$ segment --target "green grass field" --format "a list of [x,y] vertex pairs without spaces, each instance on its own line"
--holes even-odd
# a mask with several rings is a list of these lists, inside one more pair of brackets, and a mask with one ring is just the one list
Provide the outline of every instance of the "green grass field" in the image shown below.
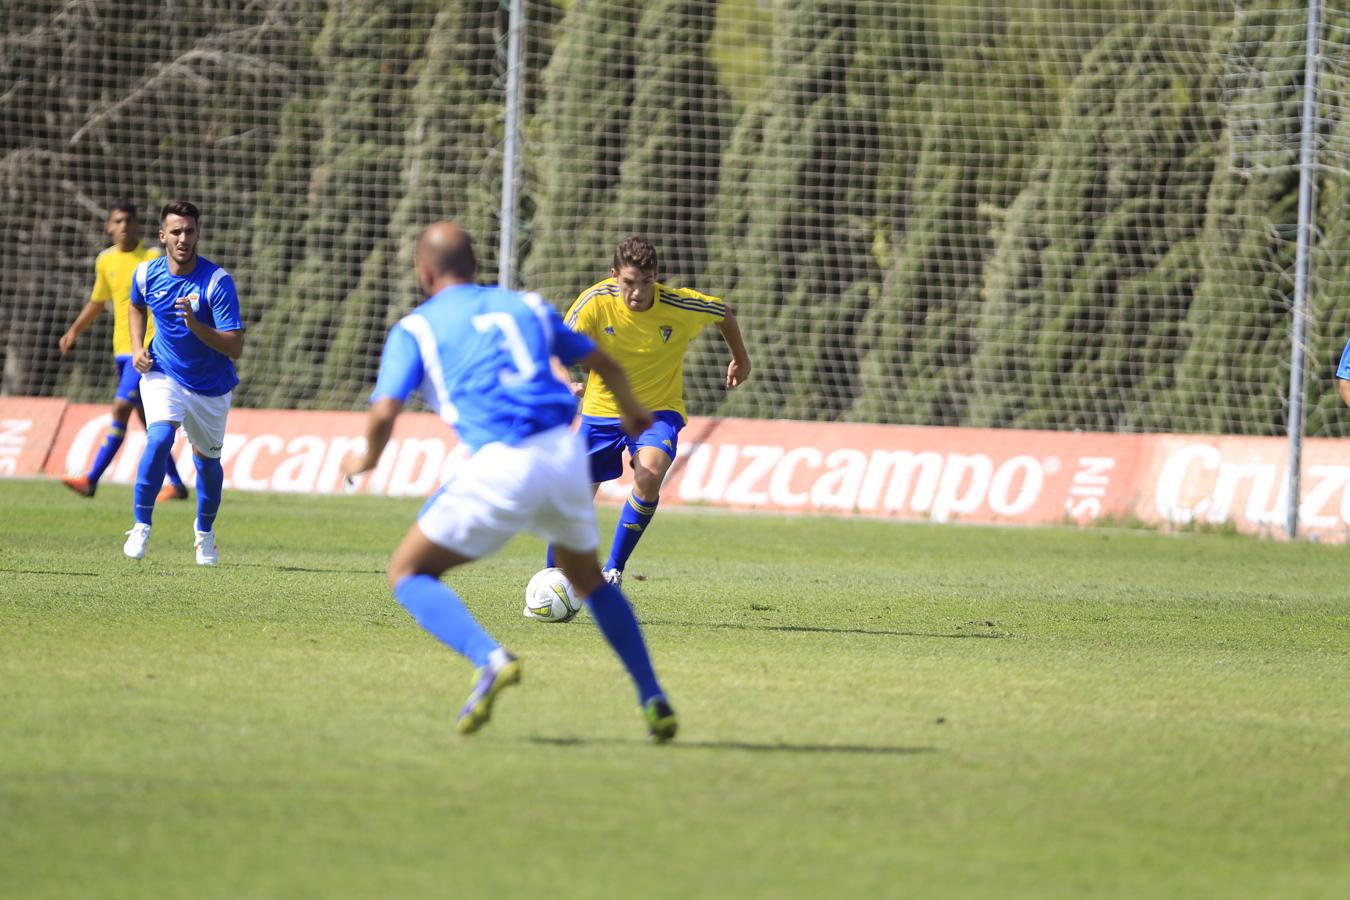
[[1170,537],[1141,531],[971,528],[663,512],[629,568],[628,587],[683,725],[674,745],[650,746],[626,677],[586,616],[559,626],[523,620],[519,592],[542,555],[532,538],[450,576],[489,629],[525,661],[524,685],[504,695],[491,725],[469,740],[455,736],[452,719],[469,686],[469,667],[418,629],[385,591],[382,566],[419,506],[416,501],[227,494],[218,527],[223,566],[211,571],[192,565],[189,504],[162,505],[146,561],[121,558],[131,492],[113,486],[84,501],[54,483],[0,481],[0,895],[6,898],[477,897],[1350,897],[1350,549],[1202,534]]

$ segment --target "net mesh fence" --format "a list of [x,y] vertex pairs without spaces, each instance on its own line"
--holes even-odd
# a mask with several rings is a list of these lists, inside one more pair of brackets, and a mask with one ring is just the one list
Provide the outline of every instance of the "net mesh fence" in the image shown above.
[[[1291,307],[1308,10],[1305,2],[1167,0],[882,0],[850,3],[800,0],[526,0],[521,78],[519,199],[514,232],[519,285],[539,291],[560,308],[607,274],[615,244],[630,233],[649,236],[662,255],[662,281],[725,298],[741,325],[755,366],[749,382],[731,393],[721,387],[729,352],[711,329],[691,347],[686,385],[691,413],[867,422],[1061,429],[1282,434],[1287,426]],[[102,316],[66,356],[56,345],[89,296],[109,204],[122,197],[140,205],[151,244],[162,203],[187,198],[203,209],[201,252],[235,275],[248,332],[237,405],[287,408],[360,408],[373,381],[386,328],[419,302],[409,260],[416,232],[433,218],[456,218],[474,234],[484,282],[498,275],[509,4],[495,0],[121,0],[18,1],[0,7],[0,157],[3,393],[111,399],[110,316]],[[1346,106],[1350,9],[1326,2],[1318,35],[1317,193],[1307,347],[1307,433],[1350,435],[1350,420],[1336,395],[1334,367],[1350,330],[1350,235],[1345,222],[1350,145]]]

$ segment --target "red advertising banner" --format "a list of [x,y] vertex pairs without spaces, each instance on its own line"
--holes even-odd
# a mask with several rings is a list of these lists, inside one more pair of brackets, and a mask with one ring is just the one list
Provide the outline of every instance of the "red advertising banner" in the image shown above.
[[[1240,531],[1278,535],[1283,530],[1284,439],[1179,435],[1129,435],[694,418],[681,434],[678,455],[662,493],[663,505],[696,504],[743,510],[883,517],[940,522],[1079,524],[1133,518],[1166,526],[1234,524]],[[359,492],[391,496],[425,496],[453,474],[467,452],[438,418],[426,413],[403,414],[378,468],[350,488],[341,482],[340,461],[363,446],[365,413],[237,409],[231,413],[222,457],[228,489],[313,493]],[[85,472],[108,425],[107,407],[20,398],[2,398],[0,414],[0,476]],[[1350,440],[1313,439],[1304,443],[1300,533],[1326,541],[1345,541],[1350,534]],[[132,483],[145,437],[134,427],[104,480]],[[600,498],[620,501],[630,488],[627,479],[601,487]],[[181,438],[175,452],[185,479],[193,475],[189,449]]]
[[[1137,436],[967,429],[695,418],[681,434],[679,455],[662,492],[662,502],[700,503],[739,509],[753,509],[989,523],[1090,521],[1105,515],[1124,515],[1134,506],[1131,492],[1142,439]],[[619,499],[626,487],[607,486],[603,493]]]
[[[1141,463],[1139,495],[1134,511],[1141,520],[1173,525],[1233,523],[1239,531],[1282,536],[1287,512],[1284,489],[1287,472],[1287,443],[1284,439],[1170,434],[1151,436],[1146,457]],[[1300,487],[1299,530],[1302,535],[1343,543],[1350,537],[1350,439],[1308,439],[1303,442]]]
[[[339,469],[343,458],[364,447],[365,413],[239,409],[231,411],[221,457],[227,489],[304,493],[339,493],[352,490],[344,485]],[[354,488],[359,491],[394,496],[426,496],[453,473],[453,469],[465,453],[449,428],[431,414],[403,414],[378,467]],[[70,404],[53,443],[45,471],[54,476],[83,473],[88,468],[109,424],[107,406]],[[144,430],[129,428],[123,447],[103,479],[115,483],[133,483],[145,440]],[[191,485],[195,475],[190,448],[181,432],[173,452],[184,480]]]
[[20,397],[0,397],[0,477],[30,477],[42,473],[51,446],[62,419],[62,413],[67,405],[64,400]]

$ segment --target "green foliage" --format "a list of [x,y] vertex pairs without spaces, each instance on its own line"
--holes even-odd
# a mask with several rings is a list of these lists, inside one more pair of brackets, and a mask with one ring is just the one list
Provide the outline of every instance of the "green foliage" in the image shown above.
[[[268,405],[300,407],[333,405],[333,385],[368,384],[378,340],[366,337],[384,323],[383,306],[393,300],[387,293],[389,228],[405,146],[381,134],[383,116],[407,114],[409,71],[424,53],[426,2],[387,3],[382,0],[364,0],[328,7],[313,51],[326,79],[315,110],[318,130],[309,177],[307,215],[297,235],[297,259],[285,288],[285,295],[259,324],[257,345],[249,350],[264,359],[285,361],[284,379],[262,401]],[[369,47],[380,47],[380,53],[364,52]]]
[[631,5],[620,0],[576,0],[560,22],[560,35],[543,74],[543,90],[548,98],[530,129],[533,144],[539,148],[534,167],[537,186],[530,201],[537,210],[526,248],[522,270],[528,285],[564,309],[579,292],[605,275],[618,237],[602,212],[611,209],[620,174],[635,88],[633,78],[638,62],[636,35],[639,23]]
[[[642,49],[634,76],[635,88],[612,211],[599,217],[609,220],[613,244],[628,234],[644,234],[661,249],[662,279],[677,284],[698,284],[706,263],[709,218],[707,207],[718,186],[718,165],[724,146],[725,97],[708,62],[707,49],[717,6],[716,0],[665,0],[644,4],[635,40]],[[546,206],[536,215],[536,222],[550,215]],[[596,259],[596,270],[604,270],[603,259]]]
[[989,394],[970,398],[975,424],[1004,426],[1109,430],[1167,429],[1175,420],[1164,403],[1186,344],[1181,329],[1211,253],[1223,245],[1205,230],[1206,189],[1225,161],[1217,157],[1222,123],[1205,114],[1218,108],[1221,53],[1222,29],[1206,28],[1201,46],[1189,44],[1177,21],[1164,17],[1152,23],[1124,26],[1106,37],[1086,60],[1066,99],[1066,115],[1020,196],[1001,215],[995,229],[997,244],[985,275],[973,380],[993,385]]
[[[522,281],[560,306],[605,273],[614,243],[630,231],[649,234],[662,250],[667,278],[725,297],[741,320],[756,367],[750,383],[729,396],[720,389],[726,351],[713,335],[692,346],[687,385],[695,412],[903,423],[1126,431],[1183,430],[1275,435],[1285,431],[1297,184],[1294,172],[1302,81],[1303,6],[1108,0],[973,5],[955,0],[657,0],[531,0],[527,5],[520,243]],[[0,274],[21,302],[0,307],[2,390],[89,399],[106,397],[106,321],[62,359],[53,347],[86,296],[106,203],[125,194],[151,212],[172,196],[189,196],[205,210],[203,252],[235,273],[250,333],[239,403],[340,408],[361,405],[386,327],[418,299],[409,266],[412,237],[431,218],[456,217],[474,234],[485,282],[497,276],[506,10],[497,0],[135,2],[118,5],[118,19],[141,27],[111,27],[104,6],[47,2],[6,5],[0,13]],[[1308,352],[1308,434],[1350,435],[1332,372],[1350,327],[1350,237],[1345,224],[1349,133],[1344,68],[1328,53],[1319,119],[1326,166],[1319,178]],[[1334,7],[1324,29],[1333,50],[1350,19]]]
[[806,2],[785,5],[773,49],[775,80],[761,106],[748,113],[754,125],[733,140],[732,153],[754,152],[753,161],[732,161],[730,168],[755,172],[747,187],[724,181],[730,195],[721,207],[743,210],[735,214],[719,262],[730,279],[727,294],[766,298],[770,302],[737,313],[757,364],[755,378],[724,407],[729,412],[802,418],[837,416],[853,395],[857,362],[854,332],[870,300],[877,273],[868,269],[875,200],[877,111],[869,106],[851,54],[859,42],[857,13],[850,2]]

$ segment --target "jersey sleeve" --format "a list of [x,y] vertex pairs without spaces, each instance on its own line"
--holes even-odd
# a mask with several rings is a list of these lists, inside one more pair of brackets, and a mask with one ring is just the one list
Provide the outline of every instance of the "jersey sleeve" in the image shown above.
[[404,403],[424,380],[424,370],[420,352],[415,338],[400,324],[396,324],[389,332],[382,354],[380,368],[375,387],[370,397],[370,403],[389,396]]
[[146,291],[147,269],[148,262],[141,262],[134,270],[129,298],[130,304],[139,307],[147,306],[145,295]]
[[593,287],[581,293],[570,308],[564,319],[566,327],[571,330],[594,337],[595,325],[594,313],[597,307],[592,301],[597,290]]
[[1348,341],[1342,355],[1336,374],[1338,379],[1350,380],[1350,341]]
[[551,306],[545,306],[550,321],[553,338],[552,355],[556,356],[564,365],[570,366],[591,353],[597,347],[592,339],[580,331],[566,327],[563,320]]
[[232,277],[223,273],[219,278],[215,279],[208,294],[208,302],[212,311],[215,328],[222,331],[242,331],[243,327],[237,293]]
[[727,315],[728,308],[726,303],[719,298],[701,293],[689,288],[679,288],[674,292],[677,296],[674,302],[681,307],[697,314],[700,319],[700,325],[719,322]]
[[106,303],[112,299],[111,286],[105,268],[102,264],[102,257],[95,262],[95,282],[90,297],[90,302],[101,303]]

